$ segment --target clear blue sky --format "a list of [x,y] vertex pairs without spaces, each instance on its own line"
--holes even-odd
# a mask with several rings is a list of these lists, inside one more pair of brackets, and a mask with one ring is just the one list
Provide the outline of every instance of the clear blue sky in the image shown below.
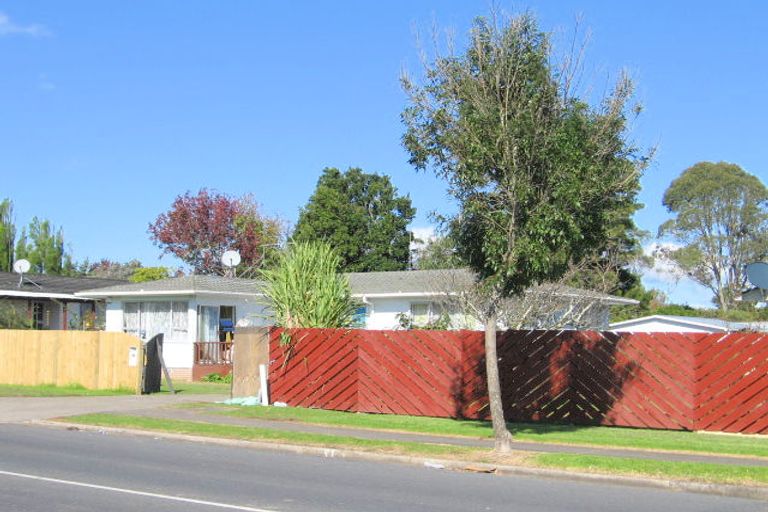
[[[413,227],[429,226],[428,212],[450,210],[443,183],[411,169],[399,141],[403,129],[398,118],[405,101],[397,81],[401,69],[419,70],[414,28],[427,33],[434,22],[464,35],[473,17],[488,12],[490,2],[378,2],[130,1],[0,1],[0,196],[13,199],[19,226],[36,214],[62,227],[76,259],[139,259],[147,265],[158,265],[159,250],[147,239],[146,226],[182,192],[207,187],[234,194],[252,192],[267,212],[294,222],[324,166],[357,167],[390,175],[401,193],[409,193],[419,213]],[[646,108],[632,135],[641,146],[658,145],[657,158],[643,180],[643,210],[635,217],[640,226],[654,233],[666,215],[660,203],[664,189],[685,168],[700,160],[734,161],[765,181],[768,161],[765,137],[768,46],[764,24],[768,8],[763,2],[499,2],[506,11],[532,10],[544,29],[569,34],[578,15],[592,33],[584,79],[600,93],[621,68],[627,68],[638,82],[638,97]],[[645,282],[663,288],[676,300],[706,305],[707,297],[684,282],[676,285],[650,273]],[[160,264],[177,264],[167,256]]]

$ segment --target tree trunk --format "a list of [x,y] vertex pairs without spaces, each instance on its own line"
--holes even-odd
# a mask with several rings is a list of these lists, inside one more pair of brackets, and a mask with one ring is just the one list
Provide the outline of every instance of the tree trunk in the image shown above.
[[495,443],[495,451],[502,453],[506,453],[512,451],[512,436],[507,428],[504,415],[498,366],[497,345],[497,334],[496,336],[497,323],[496,314],[492,314],[486,319],[485,328],[485,349],[487,384]]

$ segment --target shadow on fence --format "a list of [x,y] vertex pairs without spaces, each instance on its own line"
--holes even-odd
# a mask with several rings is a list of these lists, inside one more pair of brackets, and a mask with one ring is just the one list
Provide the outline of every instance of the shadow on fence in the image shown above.
[[[682,430],[712,430],[753,433],[768,433],[768,387],[764,377],[768,371],[768,337],[762,334],[742,333],[715,335],[667,333],[627,333],[580,331],[508,331],[498,334],[498,348],[502,395],[507,420],[518,422],[544,422],[556,424],[603,425]],[[338,329],[297,329],[289,333],[294,342],[289,348],[280,344],[281,329],[270,330],[270,383],[273,399],[297,406],[364,412],[478,419],[487,419],[489,415],[482,331],[377,331]]]

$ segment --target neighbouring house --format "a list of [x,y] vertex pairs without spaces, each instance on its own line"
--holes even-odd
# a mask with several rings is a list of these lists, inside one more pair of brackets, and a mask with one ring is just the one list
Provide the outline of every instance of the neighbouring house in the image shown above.
[[[173,376],[182,379],[198,378],[203,374],[226,369],[230,355],[230,343],[236,326],[261,326],[270,324],[269,312],[264,308],[260,281],[247,279],[204,275],[194,275],[148,282],[124,284],[81,292],[85,296],[106,300],[106,330],[132,333],[146,341],[159,332],[164,334],[164,358]],[[347,274],[353,295],[360,303],[354,321],[358,328],[386,330],[399,328],[401,319],[406,315],[416,325],[427,324],[445,312],[443,297],[472,282],[472,274],[464,270],[444,271],[410,271],[355,273]],[[587,297],[598,305],[591,312],[598,327],[607,327],[609,306],[637,303],[633,300],[567,288],[558,293],[583,299]],[[454,327],[477,329],[479,324],[463,312],[455,310],[449,312]]]
[[[404,316],[418,327],[436,322],[444,313],[450,317],[452,327],[474,330],[481,330],[483,325],[462,309],[460,303],[450,300],[450,296],[469,289],[474,281],[474,273],[466,269],[434,270],[355,273],[347,274],[353,294],[361,303],[356,319],[359,326],[369,329],[397,329]],[[564,315],[568,307],[582,307],[587,317],[582,322],[593,328],[608,328],[610,306],[638,304],[636,300],[562,286],[554,288],[543,288],[541,302],[549,302],[549,311],[541,314],[543,323]],[[540,328],[546,325],[534,323],[525,328]]]
[[20,275],[16,273],[0,272],[0,302],[4,307],[12,308],[16,315],[26,319],[33,329],[67,330],[72,329],[92,329],[102,327],[104,323],[104,301],[85,295],[75,295],[84,290],[92,290],[124,283],[123,280],[31,274]]
[[193,375],[196,366],[206,366],[205,372],[221,370],[229,363],[229,341],[233,338],[235,325],[267,325],[267,321],[257,280],[205,275],[192,275],[147,282],[122,284],[83,292],[84,295],[98,297],[106,301],[106,330],[128,332],[146,341],[160,332],[164,335],[163,353],[165,362],[174,378],[188,380],[200,375]]
[[735,322],[712,318],[664,315],[652,315],[619,322],[611,323],[609,327],[611,331],[626,332],[690,332],[713,333],[740,331],[768,331],[768,322]]

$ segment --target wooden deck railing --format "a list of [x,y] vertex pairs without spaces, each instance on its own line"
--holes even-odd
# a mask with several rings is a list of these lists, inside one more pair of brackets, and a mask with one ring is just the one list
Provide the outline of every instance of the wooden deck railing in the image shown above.
[[233,342],[194,342],[194,365],[232,365],[232,352]]

